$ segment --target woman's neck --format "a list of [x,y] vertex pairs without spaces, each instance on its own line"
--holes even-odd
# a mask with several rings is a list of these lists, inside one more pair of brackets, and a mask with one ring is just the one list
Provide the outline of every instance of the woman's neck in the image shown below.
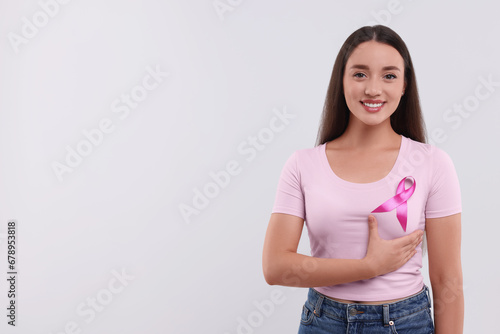
[[351,115],[350,121],[346,130],[341,136],[336,139],[337,145],[344,147],[342,148],[361,150],[367,150],[390,147],[395,145],[399,145],[401,139],[400,135],[395,132],[390,124],[390,119],[388,119],[382,123],[377,125],[368,125],[359,121]]

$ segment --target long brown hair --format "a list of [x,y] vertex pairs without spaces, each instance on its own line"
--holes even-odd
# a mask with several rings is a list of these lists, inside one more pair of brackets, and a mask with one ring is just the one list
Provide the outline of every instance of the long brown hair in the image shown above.
[[425,124],[422,115],[414,69],[409,52],[404,42],[398,34],[388,27],[381,25],[367,26],[358,29],[349,36],[341,47],[334,64],[322,114],[316,142],[316,146],[325,143],[341,136],[346,129],[349,121],[350,113],[345,100],[343,82],[345,67],[348,59],[354,50],[359,44],[372,40],[392,46],[399,52],[404,61],[404,70],[406,86],[405,91],[396,110],[390,117],[391,126],[395,132],[408,138],[424,143],[426,142]]

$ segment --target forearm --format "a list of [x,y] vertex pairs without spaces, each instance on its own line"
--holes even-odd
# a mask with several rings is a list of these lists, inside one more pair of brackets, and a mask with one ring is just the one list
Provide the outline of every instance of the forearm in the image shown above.
[[340,259],[320,258],[308,256],[292,252],[287,252],[282,254],[273,261],[267,269],[268,274],[266,277],[267,282],[272,285],[279,285],[297,287],[314,287],[334,285],[356,281],[370,278],[375,276],[374,271],[366,261],[361,259]]
[[435,333],[438,334],[459,334],[463,333],[464,312],[464,299],[462,281],[460,277],[439,282],[431,282],[432,286],[434,311]]

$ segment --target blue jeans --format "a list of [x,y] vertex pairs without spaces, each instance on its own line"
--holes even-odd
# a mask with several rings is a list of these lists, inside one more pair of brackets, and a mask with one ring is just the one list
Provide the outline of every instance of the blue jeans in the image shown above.
[[340,333],[345,334],[368,333],[372,334],[385,333],[414,334],[434,334],[434,326],[430,310],[431,306],[428,288],[425,284],[422,290],[417,294],[392,303],[373,305],[340,303],[320,293],[313,288],[309,288],[308,296],[302,310],[298,334],[330,334]]

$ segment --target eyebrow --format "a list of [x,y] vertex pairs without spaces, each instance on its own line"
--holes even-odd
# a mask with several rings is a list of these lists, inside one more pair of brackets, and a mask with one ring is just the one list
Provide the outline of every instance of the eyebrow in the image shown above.
[[[350,67],[352,68],[349,69],[358,69],[369,70],[369,67],[366,65],[356,64]],[[386,66],[381,69],[384,71],[391,70],[402,71],[396,66]]]

